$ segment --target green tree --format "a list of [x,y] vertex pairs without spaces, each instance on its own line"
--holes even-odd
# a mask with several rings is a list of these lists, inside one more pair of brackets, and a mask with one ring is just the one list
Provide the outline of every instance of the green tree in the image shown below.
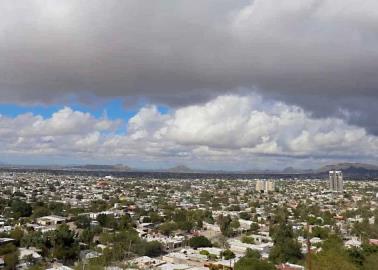
[[244,256],[235,264],[235,270],[274,270],[276,269],[274,265],[269,262],[260,260],[260,259],[254,257]]
[[145,243],[145,248],[144,255],[147,256],[152,257],[156,257],[161,255],[163,251],[163,248],[160,242],[156,241],[153,241]]
[[255,242],[253,237],[251,237],[244,235],[243,237],[242,235],[241,241],[244,243],[250,244],[254,244]]
[[247,212],[241,212],[240,211],[239,216],[241,219],[250,220],[251,218],[251,214]]
[[166,222],[162,224],[161,224],[159,228],[160,232],[165,235],[168,235],[166,236],[173,234],[171,233],[175,231],[176,229],[177,231],[177,224],[174,222]]
[[81,242],[85,243],[89,245],[92,243],[93,239],[95,234],[94,231],[89,228],[85,228],[87,229],[84,229],[81,233],[79,238]]
[[221,255],[225,260],[229,260],[235,258],[235,254],[232,251],[228,249],[224,250],[221,254]]
[[356,270],[357,268],[351,261],[350,257],[348,257],[348,254],[343,245],[342,239],[336,235],[331,234],[328,239],[323,242],[322,247],[322,251],[318,253],[313,255],[313,261],[312,265],[314,270]]
[[48,239],[51,239],[52,251],[52,255],[58,259],[61,259],[65,261],[70,261],[76,259],[78,255],[79,251],[79,246],[75,238],[74,232],[71,231],[67,225],[63,224],[58,227],[55,231],[51,232],[50,236],[48,236]]
[[18,256],[17,247],[13,244],[11,242],[0,247],[0,257],[1,255],[4,259],[5,267],[4,269],[8,270],[12,270],[16,269],[16,266],[18,262]]
[[47,207],[40,207],[38,206],[33,209],[32,217],[35,218],[37,218],[45,216],[50,215],[51,212],[50,211]]
[[100,224],[100,225],[104,227],[116,229],[118,225],[118,224],[114,216],[113,215],[99,214],[96,219]]
[[64,215],[64,204],[59,202],[50,202],[48,206],[48,207],[52,214],[57,215]]
[[217,223],[219,224],[220,228],[221,231],[224,236],[229,237],[233,235],[234,233],[231,224],[232,220],[230,216],[229,215],[227,216],[220,215],[218,218]]
[[29,217],[32,213],[32,207],[27,203],[21,200],[17,199],[13,199],[10,204],[10,207],[12,212],[12,216],[17,219],[17,218],[24,217]]
[[5,270],[15,270],[18,262],[18,252],[12,252],[14,253],[9,253],[4,255]]
[[89,228],[90,226],[91,221],[89,217],[85,215],[79,215],[75,220],[75,224],[78,228],[82,229]]
[[376,270],[378,265],[378,253],[373,253],[375,254],[369,254],[371,255],[367,256],[363,264],[363,270]]
[[281,263],[288,262],[295,263],[303,257],[300,249],[301,247],[300,245],[294,237],[293,230],[292,232],[292,227],[285,222],[278,225],[278,227],[274,230],[273,237],[274,245],[270,251],[269,258],[272,262],[277,263]]
[[211,247],[212,245],[210,240],[204,236],[194,236],[196,237],[192,237],[189,241],[189,245],[194,248],[205,247]]
[[332,250],[323,251],[313,256],[313,258],[312,265],[314,270],[357,270],[357,268],[353,263],[349,261],[347,256],[345,256],[345,254],[339,250],[331,249]]
[[259,226],[258,223],[254,223],[256,222],[252,223],[251,223],[250,227],[250,231],[254,233],[255,233],[259,230]]
[[261,256],[259,252],[255,250],[253,250],[249,248],[248,247],[245,253],[245,257],[247,257],[259,259],[261,258]]
[[238,220],[237,219],[233,219],[235,220],[232,220],[230,224],[231,228],[236,229],[240,228],[240,224]]
[[9,236],[14,239],[15,239],[17,247],[18,246],[20,245],[20,242],[24,235],[24,231],[18,226],[16,227],[15,228],[15,229],[10,232]]
[[194,223],[190,221],[180,221],[182,222],[178,222],[177,225],[179,229],[184,231],[189,232],[194,228]]

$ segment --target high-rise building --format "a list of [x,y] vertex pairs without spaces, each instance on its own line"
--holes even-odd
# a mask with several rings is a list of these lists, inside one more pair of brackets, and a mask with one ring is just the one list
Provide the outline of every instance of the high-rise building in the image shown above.
[[268,192],[273,192],[275,189],[275,185],[274,181],[266,180],[257,180],[256,185],[256,191],[261,192],[267,193]]
[[343,192],[343,176],[342,171],[338,171],[334,170],[333,171],[329,171],[329,189],[332,191]]

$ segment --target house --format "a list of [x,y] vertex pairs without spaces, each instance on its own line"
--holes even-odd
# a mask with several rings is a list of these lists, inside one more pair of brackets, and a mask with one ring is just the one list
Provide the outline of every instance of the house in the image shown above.
[[305,268],[303,266],[289,263],[283,263],[275,266],[279,270],[304,270]]
[[353,238],[349,240],[344,243],[345,247],[349,248],[356,247],[357,247],[357,248],[361,246],[362,242],[360,240],[359,241],[357,237],[351,237]]
[[0,238],[0,246],[3,245],[14,242],[16,240],[12,238]]
[[134,259],[130,261],[131,263],[136,265],[138,268],[143,269],[148,269],[155,268],[162,265],[166,263],[164,261],[146,256],[142,256]]
[[369,239],[369,244],[376,245],[378,245],[378,239]]
[[42,259],[42,256],[35,251],[36,250],[24,248],[20,248],[18,249],[19,253],[19,261],[23,262],[23,261],[27,262],[30,259],[34,261],[38,261]]
[[37,219],[37,224],[45,226],[58,225],[63,224],[66,222],[66,218],[64,217],[59,216],[55,215],[49,215],[51,216],[46,216],[38,218]]
[[74,269],[67,266],[61,265],[56,265],[52,267],[45,270],[74,270]]

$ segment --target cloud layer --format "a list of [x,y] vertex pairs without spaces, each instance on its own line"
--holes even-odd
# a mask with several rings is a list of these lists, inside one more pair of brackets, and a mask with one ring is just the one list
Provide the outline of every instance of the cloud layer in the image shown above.
[[[90,114],[72,110],[67,107],[56,112],[49,118],[45,119],[37,115],[23,114],[11,119],[0,115],[0,153],[6,156],[48,157],[52,163],[54,158],[91,162],[101,161],[137,164],[148,164],[181,163],[204,167],[225,164],[235,169],[234,164],[240,169],[280,167],[289,163],[295,164],[299,157],[302,162],[313,160],[306,167],[328,161],[352,160],[371,161],[378,160],[378,137],[368,134],[365,129],[348,124],[343,120],[336,118],[317,119],[299,107],[272,100],[266,100],[256,94],[247,96],[223,95],[211,100],[204,104],[185,106],[164,114],[159,112],[156,106],[150,105],[144,107],[126,123],[120,120],[110,120],[105,117],[96,118]],[[272,161],[265,163],[268,157]],[[121,132],[126,128],[128,132]]]
[[46,103],[66,101],[76,98],[89,103],[93,97],[105,98],[123,97],[127,100],[145,99],[178,107],[201,103],[244,87],[245,91],[257,90],[265,96],[277,98],[291,104],[296,104],[313,112],[315,117],[341,117],[350,123],[365,127],[369,133],[378,134],[377,109],[378,95],[378,2],[374,0],[296,0],[291,1],[259,0],[252,1],[240,0],[203,0],[200,4],[194,1],[95,0],[90,2],[82,0],[50,1],[39,0],[18,2],[7,0],[0,2],[2,13],[0,21],[0,102],[33,103]]

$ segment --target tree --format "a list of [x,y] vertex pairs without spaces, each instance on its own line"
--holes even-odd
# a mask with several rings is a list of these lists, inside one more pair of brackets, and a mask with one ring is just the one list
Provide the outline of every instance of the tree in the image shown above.
[[253,237],[249,237],[245,235],[241,238],[241,241],[244,243],[250,244],[254,244],[255,242]]
[[224,250],[221,254],[221,255],[225,260],[229,260],[235,258],[235,254],[232,251],[228,249]]
[[202,250],[198,253],[202,255],[209,256],[210,255],[209,251],[205,250]]
[[183,222],[178,222],[177,225],[179,229],[184,231],[189,232],[194,228],[194,223],[190,221],[181,221]]
[[232,220],[230,224],[231,228],[236,229],[240,228],[240,224],[238,220],[237,219],[233,219],[235,220]]
[[218,218],[217,223],[219,224],[220,228],[221,231],[224,236],[229,237],[233,235],[234,233],[231,224],[232,220],[230,216],[229,215],[227,216],[220,215]]
[[88,228],[87,228],[83,230],[80,235],[80,241],[89,245],[92,243],[94,236],[95,235],[94,231]]
[[241,212],[240,211],[239,216],[241,219],[250,220],[251,218],[251,214],[247,212]]
[[17,248],[14,244],[8,243],[10,244],[6,244],[0,247],[0,256],[4,257],[5,267],[4,269],[8,270],[12,270],[16,269],[16,266],[18,262],[18,255]]
[[159,223],[163,221],[163,217],[162,217],[156,212],[151,212],[150,215],[149,214],[152,223]]
[[125,215],[124,215],[120,217],[118,226],[120,230],[129,229],[133,226],[133,223],[130,217],[131,216]]
[[245,253],[245,257],[247,257],[259,259],[261,258],[261,256],[259,252],[255,250],[253,250],[249,248],[248,247]]
[[100,224],[100,225],[104,227],[116,229],[118,225],[117,221],[116,221],[114,216],[112,215],[100,214],[97,216],[97,220]]
[[162,224],[161,224],[159,228],[159,230],[160,230],[162,234],[167,235],[167,236],[172,234],[173,231],[177,230],[177,224],[174,222],[166,222]]
[[330,229],[319,227],[320,226],[315,226],[312,230],[312,236],[314,237],[318,237],[322,239],[327,239],[330,231],[328,230]]
[[103,200],[93,200],[95,201],[91,201],[90,211],[91,210],[93,212],[98,212],[105,211],[109,207],[107,202]]
[[151,222],[151,218],[148,216],[144,216],[146,217],[143,217],[142,223],[150,223]]
[[152,257],[156,257],[161,255],[163,251],[163,248],[160,242],[156,241],[153,241],[145,243],[145,250],[144,255],[147,256]]
[[275,263],[281,263],[288,262],[295,263],[303,257],[301,252],[300,245],[294,237],[293,230],[292,232],[292,227],[285,222],[278,225],[278,226],[274,231],[273,235],[274,245],[270,252],[269,257],[270,260]]
[[90,225],[91,221],[89,217],[85,215],[80,215],[76,218],[75,223],[75,224],[78,228],[83,229],[90,227]]
[[64,204],[59,202],[50,202],[48,206],[48,207],[52,214],[57,215],[63,215],[64,213]]
[[357,270],[357,267],[353,265],[353,263],[348,260],[347,256],[346,256],[339,250],[331,249],[333,250],[323,251],[313,256],[313,258],[312,265],[314,270]]
[[251,223],[250,227],[250,231],[254,233],[258,231],[259,230],[259,226],[258,223],[254,223],[256,222],[252,223]]
[[33,210],[32,218],[33,216],[33,218],[37,218],[45,216],[50,215],[50,213],[51,213],[49,209],[45,207],[35,207]]
[[189,245],[194,248],[207,247],[211,247],[212,245],[211,241],[207,238],[204,236],[194,236],[196,237],[192,237],[189,241]]
[[347,250],[347,254],[351,262],[352,262],[359,267],[362,267],[363,263],[365,259],[365,256],[363,250],[359,248],[354,247]]
[[14,239],[15,239],[17,247],[18,246],[20,245],[20,242],[24,235],[24,231],[18,226],[16,227],[15,228],[15,229],[10,232],[9,236]]
[[27,203],[21,200],[17,199],[13,199],[10,204],[11,209],[13,214],[11,215],[15,218],[25,217],[29,217],[32,213],[32,207]]
[[357,268],[350,260],[346,251],[343,245],[343,240],[336,235],[330,235],[328,239],[323,242],[322,247],[322,251],[318,253],[313,256],[313,261],[312,265],[314,270],[356,270]]
[[72,260],[77,258],[79,251],[79,246],[76,240],[75,239],[74,234],[69,228],[67,225],[63,224],[58,227],[57,230],[53,231],[51,235],[50,234],[51,239],[51,243],[53,248],[52,250],[53,256],[59,259],[66,261]]
[[5,270],[15,270],[18,262],[18,252],[12,252],[14,253],[9,253],[4,255]]
[[378,253],[374,253],[376,254],[372,254],[368,256],[367,256],[363,264],[363,270],[375,270],[377,269],[378,261]]
[[276,269],[274,265],[269,262],[260,260],[254,257],[243,256],[235,265],[235,270],[274,270]]
[[21,246],[29,248],[30,247],[35,247],[41,249],[45,248],[44,247],[44,243],[43,234],[39,231],[32,231],[23,236],[21,240]]

